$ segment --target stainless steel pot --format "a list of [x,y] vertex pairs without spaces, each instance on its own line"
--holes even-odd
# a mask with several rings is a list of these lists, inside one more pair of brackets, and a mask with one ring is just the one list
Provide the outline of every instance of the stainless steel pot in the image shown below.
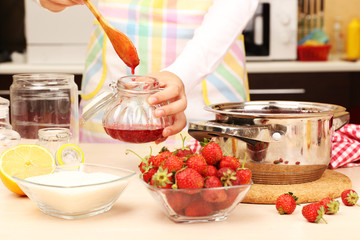
[[253,171],[253,182],[261,184],[294,184],[312,181],[319,179],[330,162],[332,138],[333,132],[339,129],[349,121],[349,114],[344,107],[329,104],[310,102],[280,101],[251,101],[242,103],[238,102],[232,102],[209,105],[205,109],[215,114],[215,120],[200,122],[190,122],[188,133],[201,142],[205,138],[214,138],[222,147],[226,154],[230,154],[242,158],[247,154],[246,166]]

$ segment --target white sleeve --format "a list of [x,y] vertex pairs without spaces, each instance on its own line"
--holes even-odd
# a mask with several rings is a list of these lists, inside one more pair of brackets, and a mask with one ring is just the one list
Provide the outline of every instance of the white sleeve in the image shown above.
[[168,71],[177,75],[184,83],[186,91],[188,91],[201,82],[206,76],[214,71],[220,63],[222,59],[232,44],[242,32],[253,15],[258,5],[258,0],[214,0],[203,20],[202,24],[195,30],[193,38],[189,41],[174,63],[161,71]]

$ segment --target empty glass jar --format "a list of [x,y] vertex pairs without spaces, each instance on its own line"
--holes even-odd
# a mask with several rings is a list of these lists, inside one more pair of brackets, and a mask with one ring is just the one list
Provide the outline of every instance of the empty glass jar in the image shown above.
[[11,118],[11,122],[13,129],[19,133],[22,139],[34,140],[38,140],[38,129],[47,128],[53,127],[58,128],[69,128],[72,134],[72,139],[74,143],[78,143],[79,132],[78,109],[78,88],[74,81],[74,75],[68,74],[19,74],[13,76],[13,82],[10,88]]
[[142,143],[151,142],[156,140],[162,138],[162,130],[166,127],[172,124],[172,117],[162,117],[158,118],[154,116],[155,109],[163,105],[149,105],[147,102],[147,98],[151,95],[160,90],[158,80],[154,78],[141,76],[126,76],[119,79],[113,85],[113,93],[104,93],[92,102],[84,109],[82,117],[86,121],[98,112],[105,107],[105,110],[102,119],[103,126],[107,134],[113,138],[121,141],[135,143]]
[[70,143],[72,135],[69,129],[65,128],[43,128],[38,131],[38,135],[39,141],[38,139],[38,144],[46,148],[52,153],[54,157],[56,157],[56,153],[57,151],[62,145]]

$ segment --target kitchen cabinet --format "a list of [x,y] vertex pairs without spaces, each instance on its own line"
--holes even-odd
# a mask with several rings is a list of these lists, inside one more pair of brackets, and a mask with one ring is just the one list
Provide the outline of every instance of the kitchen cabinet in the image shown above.
[[303,101],[307,101],[327,103],[340,105],[346,107],[350,113],[352,123],[360,123],[360,72],[337,72],[335,73],[324,72],[320,73],[273,73],[269,74],[265,73],[249,74],[250,100],[280,100]]
[[262,68],[259,63],[252,63],[248,64],[248,75],[251,100],[282,100],[319,102],[340,105],[346,108],[350,113],[350,122],[360,124],[360,64],[356,63],[349,63],[339,62],[337,65],[332,62],[314,63],[310,62],[306,63],[287,62],[283,64],[279,63],[262,63]]

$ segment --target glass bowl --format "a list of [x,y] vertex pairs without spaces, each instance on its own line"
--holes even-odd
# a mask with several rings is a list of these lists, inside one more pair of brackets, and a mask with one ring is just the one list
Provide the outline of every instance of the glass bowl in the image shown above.
[[75,219],[99,214],[110,210],[115,202],[126,187],[130,178],[136,173],[133,171],[119,168],[100,165],[84,163],[76,166],[57,166],[53,173],[22,179],[21,173],[13,176],[18,185],[29,198],[34,201],[43,213],[54,216],[66,219]]
[[140,175],[140,180],[146,187],[154,198],[159,204],[162,210],[168,218],[175,222],[180,223],[209,222],[226,220],[228,216],[244,198],[250,189],[253,183],[242,185],[224,187],[212,188],[190,189],[160,189],[148,184],[142,180]]

